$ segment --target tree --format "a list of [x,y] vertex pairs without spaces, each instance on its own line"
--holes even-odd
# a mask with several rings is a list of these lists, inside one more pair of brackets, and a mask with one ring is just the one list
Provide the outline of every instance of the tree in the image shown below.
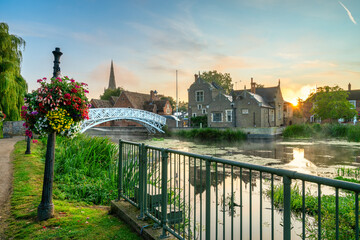
[[353,105],[347,100],[349,93],[345,91],[338,86],[333,87],[325,86],[323,87],[319,87],[315,93],[311,93],[309,99],[313,104],[311,111],[311,113],[315,114],[315,118],[320,118],[324,120],[326,119],[330,119],[333,121],[341,118],[346,119],[352,119],[357,113]]
[[21,108],[24,102],[24,96],[27,91],[27,84],[23,77],[20,74],[20,64],[22,60],[22,50],[25,46],[25,41],[21,38],[11,34],[9,34],[9,26],[5,23],[0,23],[0,109],[8,116],[7,120],[16,121],[20,119]]
[[264,85],[262,84],[255,83],[255,88],[264,88]]
[[217,84],[223,88],[227,94],[229,94],[233,88],[232,79],[229,73],[220,73],[215,70],[213,71],[203,72],[200,76],[201,78],[207,82],[211,83],[213,82]]
[[115,89],[106,89],[104,93],[101,96],[100,94],[100,99],[103,100],[111,100],[109,99],[113,96],[117,96],[116,97],[120,96],[121,92],[123,89],[119,87]]

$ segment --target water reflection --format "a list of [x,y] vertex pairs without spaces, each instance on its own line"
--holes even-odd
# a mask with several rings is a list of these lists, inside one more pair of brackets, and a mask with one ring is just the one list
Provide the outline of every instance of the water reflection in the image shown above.
[[305,149],[303,148],[293,148],[293,160],[286,164],[287,168],[300,172],[305,173],[311,173],[316,169],[316,165],[304,157]]

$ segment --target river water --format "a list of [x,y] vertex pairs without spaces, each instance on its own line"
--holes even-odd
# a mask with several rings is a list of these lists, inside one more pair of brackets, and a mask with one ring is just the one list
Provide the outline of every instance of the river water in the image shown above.
[[[336,174],[339,167],[357,167],[360,153],[360,143],[350,143],[345,141],[329,140],[316,141],[306,140],[287,140],[247,141],[230,143],[226,142],[207,142],[191,141],[173,138],[162,139],[127,136],[122,140],[128,140],[152,146],[212,156],[230,160],[292,170],[313,175],[333,178]],[[235,239],[239,238],[241,231],[246,240],[251,232],[253,239],[259,239],[259,222],[261,222],[263,239],[271,239],[271,201],[263,192],[271,187],[269,181],[262,181],[263,189],[262,194],[259,187],[260,183],[259,177],[255,175],[251,178],[243,178],[249,172],[242,172],[243,176],[239,178],[239,171],[235,171],[232,175],[225,173],[224,167],[223,175],[219,175],[220,181],[212,179],[211,196],[212,202],[211,215],[218,217],[213,222],[214,227],[210,230],[215,239],[230,239],[231,235]],[[181,188],[187,188],[186,198],[190,196],[189,201],[198,204],[204,200],[205,196],[204,191],[197,191],[204,188],[203,180],[191,178],[193,163],[189,161],[183,168],[179,168],[180,173],[185,171],[189,180],[189,187],[180,185]],[[282,239],[282,211],[275,211],[273,216],[274,220],[274,239]],[[240,208],[232,210],[224,205],[223,199],[233,196],[235,203],[239,203],[239,192],[242,192],[242,221],[240,215]],[[302,225],[296,216],[292,216],[292,239],[300,239]],[[196,213],[192,213],[197,219],[205,210],[205,203],[200,209],[196,209]],[[202,168],[197,167],[196,171],[201,172],[205,175]],[[221,199],[217,204],[214,199]],[[113,138],[114,143],[119,139]],[[229,173],[229,169],[225,169],[227,173]],[[259,218],[262,211],[262,219]],[[307,221],[313,221],[309,217]],[[262,210],[258,207],[262,205]],[[316,190],[312,193],[316,194]]]

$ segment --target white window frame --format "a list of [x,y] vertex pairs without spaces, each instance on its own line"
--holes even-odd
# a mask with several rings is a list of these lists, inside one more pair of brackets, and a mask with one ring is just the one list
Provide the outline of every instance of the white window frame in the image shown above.
[[207,114],[206,109],[202,109],[202,114],[206,114],[206,112]]
[[198,104],[197,106],[198,110],[201,110],[202,108],[202,104]]
[[192,113],[192,117],[196,117],[196,113]]
[[[195,91],[195,101],[198,102],[204,102],[204,91],[202,90],[197,90],[199,91]],[[202,98],[200,98],[201,96],[202,94]]]
[[[212,122],[223,122],[223,113],[221,112],[214,112],[213,114],[212,112],[211,118]],[[214,121],[214,115],[216,114],[220,114],[220,120],[218,121]]]
[[[225,110],[226,114],[225,113],[226,117],[226,122],[232,122],[233,116],[232,118],[233,114],[233,110],[232,109],[229,109]],[[230,120],[229,118],[230,116]]]
[[356,100],[349,100],[349,101],[354,107],[356,110]]
[[249,114],[249,109],[245,108],[243,109],[242,110],[242,114],[245,114],[243,115],[248,114]]
[[270,115],[269,113],[270,117],[270,121],[274,122],[275,120],[275,110],[274,109],[270,109]]

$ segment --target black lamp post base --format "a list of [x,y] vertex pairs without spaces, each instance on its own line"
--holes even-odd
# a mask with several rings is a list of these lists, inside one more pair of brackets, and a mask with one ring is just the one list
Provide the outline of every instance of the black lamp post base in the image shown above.
[[27,146],[25,154],[31,154],[30,146],[31,140],[31,138],[29,137],[27,137]]
[[39,221],[41,221],[46,220],[50,218],[54,217],[54,204],[50,204],[44,205],[46,204],[41,204],[38,206],[37,217]]

